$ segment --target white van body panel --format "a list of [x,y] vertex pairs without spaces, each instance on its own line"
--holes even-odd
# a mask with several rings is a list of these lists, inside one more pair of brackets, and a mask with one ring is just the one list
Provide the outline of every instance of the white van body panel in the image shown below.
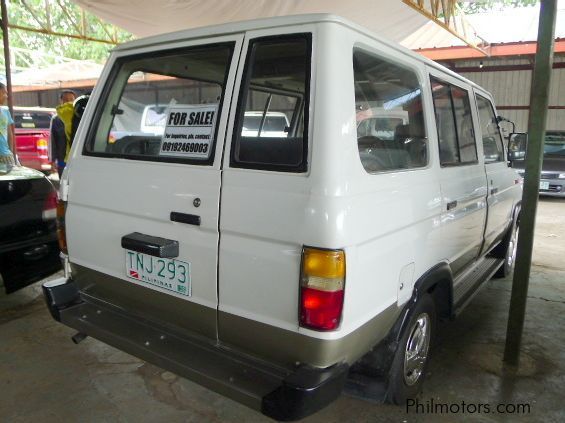
[[[188,297],[152,285],[153,289],[210,307],[215,307],[217,302],[215,278],[216,268],[218,199],[220,180],[219,172],[212,169],[200,169],[192,175],[186,166],[168,163],[167,173],[161,173],[159,163],[144,163],[142,167],[137,163],[127,160],[110,159],[104,172],[100,168],[107,160],[94,159],[86,157],[73,163],[82,170],[76,173],[69,187],[69,209],[66,216],[67,225],[76,229],[67,236],[72,262],[110,275],[130,283],[124,272],[124,253],[120,243],[121,236],[137,231],[179,241],[181,254],[178,259],[192,263],[192,296]],[[199,228],[172,222],[169,217],[171,211],[189,210],[193,208],[192,201],[200,197],[202,204],[198,212],[203,220]],[[127,172],[129,178],[120,178],[112,168],[119,164],[119,172]],[[185,182],[196,177],[199,181],[198,187],[191,186]],[[92,189],[86,191],[73,188],[92,185]],[[99,243],[103,243],[105,248],[92,248]],[[152,175],[150,182],[144,176],[148,174]],[[146,201],[149,195],[152,201]]]

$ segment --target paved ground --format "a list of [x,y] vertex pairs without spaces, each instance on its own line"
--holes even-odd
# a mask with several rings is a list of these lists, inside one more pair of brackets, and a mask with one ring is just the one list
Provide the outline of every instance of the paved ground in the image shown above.
[[[565,311],[565,200],[542,200],[539,206],[534,260],[524,336],[522,364],[517,373],[503,372],[501,363],[511,283],[509,279],[489,282],[457,320],[444,325],[439,343],[434,352],[429,373],[420,402],[420,410],[370,403],[343,395],[326,409],[304,421],[311,422],[454,422],[512,422],[516,421],[565,422],[565,403],[563,393],[565,382],[565,336],[563,331]],[[268,419],[238,404],[176,376],[89,338],[76,347],[70,340],[73,331],[52,321],[40,297],[40,285],[36,284],[21,292],[0,299],[0,421],[21,422],[263,422]],[[454,414],[436,414],[425,411],[433,403],[449,403]],[[507,404],[509,412],[527,404],[530,413],[496,413],[497,404]]]

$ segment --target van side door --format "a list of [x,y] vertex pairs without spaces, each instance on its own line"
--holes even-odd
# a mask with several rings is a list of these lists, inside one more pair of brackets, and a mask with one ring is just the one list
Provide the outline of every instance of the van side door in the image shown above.
[[440,185],[442,201],[442,239],[453,274],[457,274],[478,257],[483,241],[483,234],[486,216],[486,180],[482,158],[478,157],[477,147],[474,133],[471,104],[470,100],[472,92],[460,81],[430,68],[431,85],[438,139],[440,160]]
[[479,124],[478,125],[477,136],[482,144],[488,187],[488,214],[485,232],[485,242],[483,252],[485,252],[503,236],[510,220],[515,196],[512,191],[516,181],[518,179],[508,167],[505,150],[492,101],[487,94],[475,90],[475,94]]

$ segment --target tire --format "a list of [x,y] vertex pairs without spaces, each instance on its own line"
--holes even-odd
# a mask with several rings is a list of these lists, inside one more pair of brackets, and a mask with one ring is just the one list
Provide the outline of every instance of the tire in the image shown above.
[[6,289],[4,283],[4,282],[1,272],[0,274],[0,297],[2,297],[6,295]]
[[387,390],[385,401],[393,404],[402,405],[406,403],[407,399],[415,398],[421,390],[429,362],[430,351],[436,326],[436,309],[434,301],[429,294],[424,294],[417,303],[405,328],[400,339],[389,373]]
[[509,275],[512,271],[514,267],[516,256],[516,250],[517,242],[519,231],[519,222],[520,221],[516,220],[510,229],[509,235],[505,241],[504,257],[504,263],[497,271],[494,275],[494,278],[503,278]]

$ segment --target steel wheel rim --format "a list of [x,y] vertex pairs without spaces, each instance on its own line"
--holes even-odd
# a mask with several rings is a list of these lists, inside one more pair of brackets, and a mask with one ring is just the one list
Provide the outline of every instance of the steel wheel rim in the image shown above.
[[431,327],[430,318],[427,313],[421,313],[418,318],[410,330],[410,334],[406,343],[404,358],[404,380],[407,385],[411,386],[417,383],[423,373],[429,350]]
[[517,247],[517,241],[519,230],[518,226],[510,240],[509,244],[507,262],[509,269],[510,267],[511,269],[515,262]]

